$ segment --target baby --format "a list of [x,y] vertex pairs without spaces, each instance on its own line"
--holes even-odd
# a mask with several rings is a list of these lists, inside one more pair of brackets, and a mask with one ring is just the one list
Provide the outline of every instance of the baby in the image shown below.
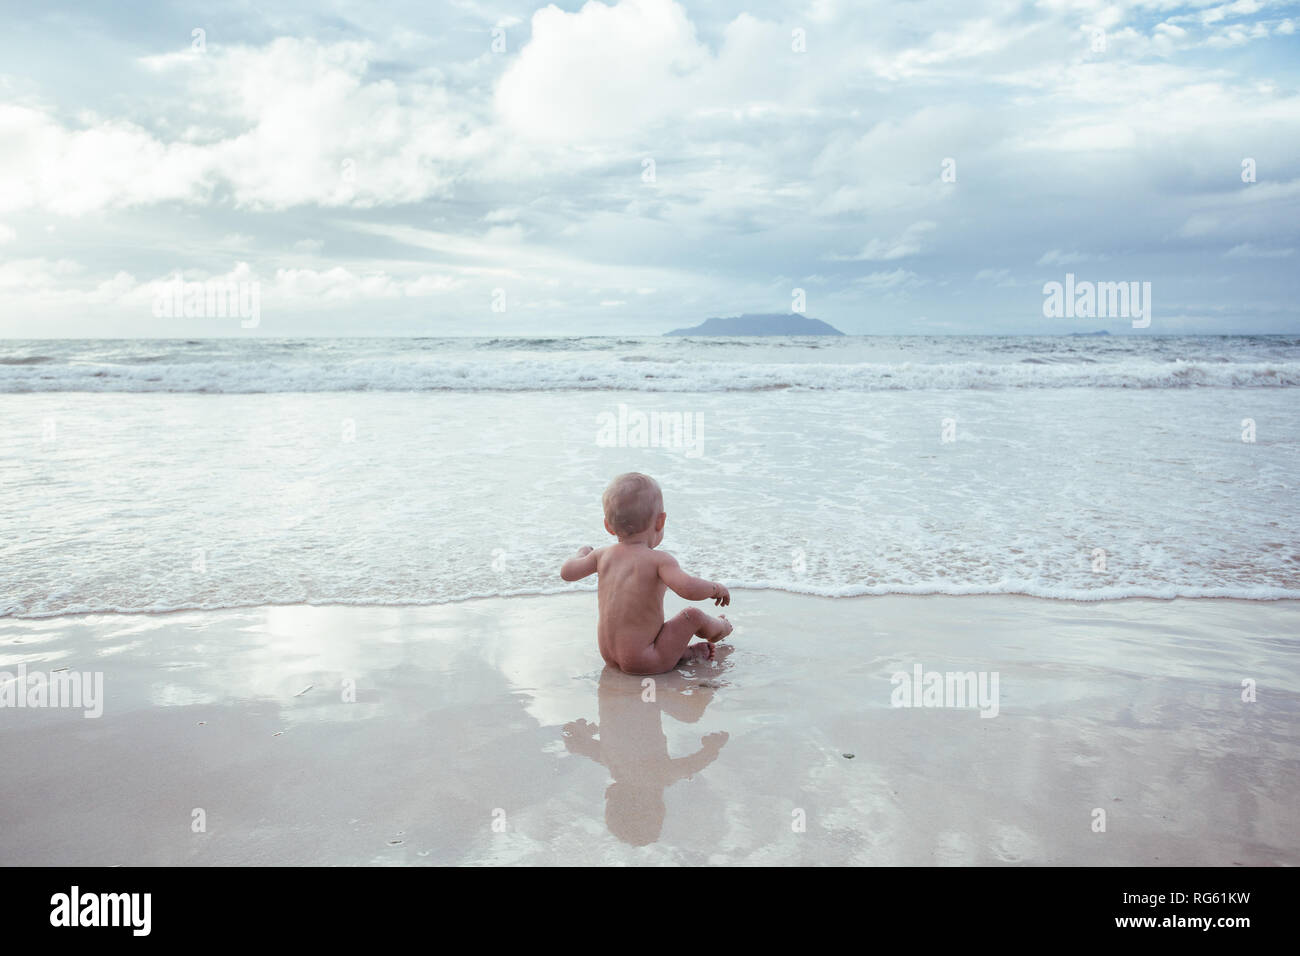
[[[666,519],[661,489],[653,479],[640,473],[626,473],[613,479],[602,496],[606,530],[618,538],[618,543],[596,550],[587,545],[562,565],[561,578],[574,582],[597,572],[599,613],[598,646],[606,663],[632,675],[663,674],[682,662],[699,658],[714,659],[714,644],[732,633],[732,625],[725,616],[714,618],[693,607],[684,610],[670,620],[664,621],[663,600],[666,588],[691,601],[714,599],[715,605],[728,606],[731,598],[727,587],[686,574],[671,555],[654,550],[662,541]],[[692,637],[698,635],[705,640],[687,647]]]

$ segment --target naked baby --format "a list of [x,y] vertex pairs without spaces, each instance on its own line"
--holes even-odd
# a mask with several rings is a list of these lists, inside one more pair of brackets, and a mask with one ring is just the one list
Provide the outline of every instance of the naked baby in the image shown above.
[[[728,606],[731,598],[725,586],[686,574],[671,555],[654,550],[662,542],[666,520],[661,489],[655,480],[640,473],[626,473],[613,479],[602,496],[606,530],[618,538],[618,543],[596,550],[586,546],[562,565],[561,576],[565,581],[577,581],[595,572],[598,576],[598,646],[606,663],[632,675],[647,675],[667,672],[679,663],[699,658],[711,660],[715,657],[714,644],[732,633],[732,625],[725,616],[715,618],[693,607],[684,610],[670,620],[664,621],[663,600],[667,587],[686,600],[714,600],[715,605]],[[690,646],[691,638],[698,635],[704,640]]]

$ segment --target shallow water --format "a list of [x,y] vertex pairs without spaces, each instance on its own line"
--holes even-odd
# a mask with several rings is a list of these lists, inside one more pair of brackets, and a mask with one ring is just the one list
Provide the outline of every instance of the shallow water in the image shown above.
[[[1014,592],[1060,598],[1209,596],[1300,597],[1300,418],[1293,389],[1074,389],[968,391],[645,393],[550,392],[294,393],[215,395],[54,393],[0,396],[8,439],[0,450],[0,613],[14,615],[309,603],[402,604],[565,589],[557,568],[579,545],[606,543],[598,502],[606,481],[621,470],[644,470],[662,482],[669,519],[664,544],[689,570],[736,586],[773,587],[818,594]],[[638,435],[618,420],[674,412],[693,426],[676,447],[635,447]],[[1247,418],[1255,422],[1255,442],[1241,440]]]

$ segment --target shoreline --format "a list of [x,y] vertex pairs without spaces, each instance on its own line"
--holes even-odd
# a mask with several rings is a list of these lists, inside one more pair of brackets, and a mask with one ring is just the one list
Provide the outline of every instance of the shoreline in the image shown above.
[[[1300,856],[1300,644],[1295,637],[1300,601],[1141,598],[1082,603],[1010,595],[826,598],[775,591],[736,590],[728,614],[738,625],[724,661],[689,665],[654,679],[655,701],[646,702],[643,680],[605,669],[595,646],[595,592],[478,599],[432,606],[284,606],[0,620],[0,671],[59,669],[103,675],[103,716],[89,719],[70,708],[0,708],[0,756],[10,771],[0,789],[0,860],[12,865],[505,864],[1298,865]],[[986,720],[971,706],[894,706],[892,674],[926,672],[997,675],[998,714]],[[1242,679],[1254,681],[1255,701],[1242,701]]]
[[[97,617],[161,616],[187,614],[213,614],[271,608],[360,609],[386,609],[436,608],[477,602],[526,600],[585,595],[596,596],[596,587],[589,588],[525,591],[471,595],[436,601],[416,600],[405,601],[379,600],[372,602],[342,601],[306,602],[302,601],[274,602],[257,602],[201,607],[183,607],[152,609],[126,609],[64,610],[33,614],[0,614],[0,624]],[[1002,599],[1039,601],[1054,604],[1077,604],[1083,606],[1145,602],[1168,604],[1179,602],[1228,602],[1246,605],[1295,605],[1300,612],[1300,592],[1290,592],[1274,597],[1245,597],[1215,594],[1159,596],[1143,595],[1084,597],[1048,596],[1015,591],[1001,592],[980,591],[958,592],[929,590],[913,591],[888,590],[879,593],[825,594],[793,590],[778,586],[762,587],[737,585],[729,589],[734,592],[748,594],[773,593],[799,599],[834,601],[927,598],[955,599]]]

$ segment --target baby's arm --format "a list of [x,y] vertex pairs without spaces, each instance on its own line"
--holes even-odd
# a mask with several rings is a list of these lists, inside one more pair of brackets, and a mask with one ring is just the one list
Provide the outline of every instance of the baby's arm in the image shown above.
[[565,746],[570,752],[588,757],[600,763],[601,746],[594,736],[599,732],[598,725],[589,723],[583,718],[565,725],[563,729]]
[[672,758],[669,762],[674,771],[677,779],[683,779],[701,771],[716,759],[722,747],[729,740],[729,735],[725,732],[713,732],[701,738],[702,748],[694,754],[680,758]]
[[585,546],[578,551],[577,555],[567,560],[562,567],[560,574],[564,581],[577,581],[597,571],[597,558],[601,551],[594,550],[589,546]]
[[684,599],[694,601],[711,599],[715,600],[715,605],[728,606],[730,599],[729,592],[723,585],[692,576],[683,571],[676,560],[670,555],[659,553],[659,576],[669,588]]

